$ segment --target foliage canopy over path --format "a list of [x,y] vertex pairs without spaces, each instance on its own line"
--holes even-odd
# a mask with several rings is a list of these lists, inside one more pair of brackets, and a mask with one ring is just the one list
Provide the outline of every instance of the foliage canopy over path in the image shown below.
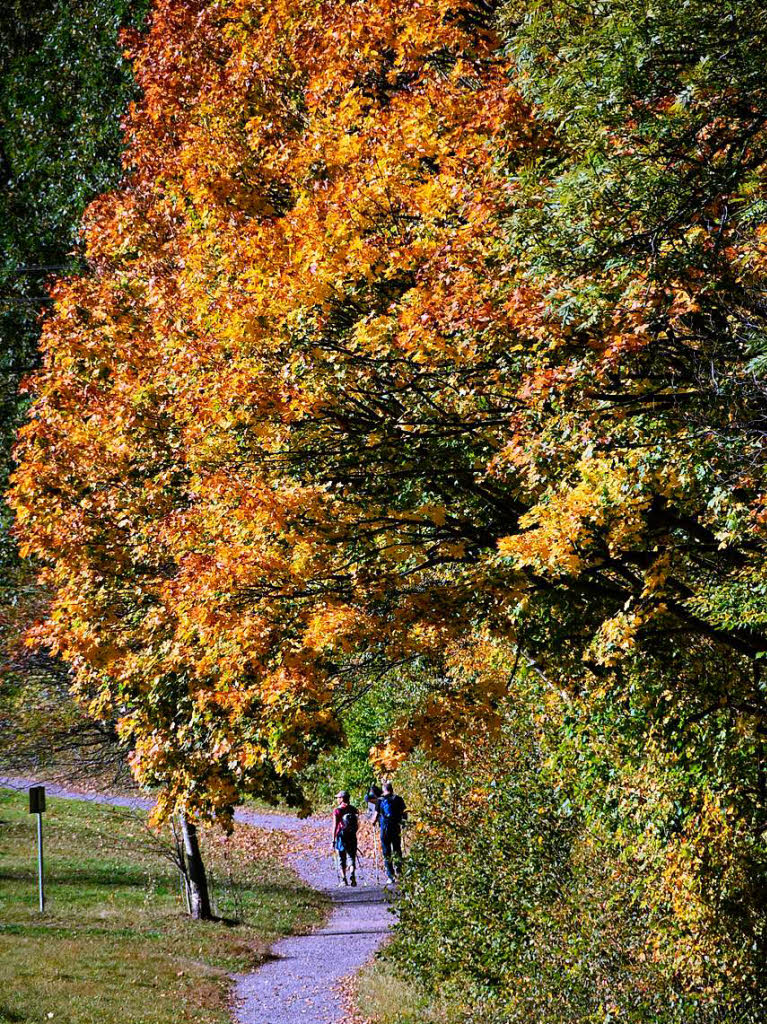
[[532,723],[553,715],[570,747],[562,768],[583,813],[602,815],[620,848],[646,861],[659,914],[675,923],[674,977],[709,992],[710,948],[729,943],[725,969],[751,987],[764,959],[765,693],[759,670],[765,639],[764,308],[767,12],[756,0],[592,4],[554,0],[373,0],[366,2],[158,0],[147,37],[130,43],[143,99],[130,111],[125,186],[93,203],[86,216],[88,274],[57,284],[12,497],[25,552],[39,559],[54,601],[40,637],[73,666],[78,692],[96,716],[116,712],[140,781],[163,787],[163,806],[226,814],[242,789],[299,798],[295,775],[340,734],[338,710],[387,672],[421,680],[418,699],[377,754],[391,768],[417,748],[445,762],[460,757],[472,733],[501,725],[501,703],[529,664],[553,687]]

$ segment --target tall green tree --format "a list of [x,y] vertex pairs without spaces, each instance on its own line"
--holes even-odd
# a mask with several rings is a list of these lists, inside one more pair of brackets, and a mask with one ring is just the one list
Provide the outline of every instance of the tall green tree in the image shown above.
[[[122,118],[136,89],[118,37],[123,26],[138,28],[145,19],[150,0],[11,0],[0,9],[0,491],[5,492],[16,431],[25,414],[26,399],[19,391],[20,382],[37,367],[41,320],[50,307],[47,283],[56,276],[82,269],[79,220],[92,198],[115,185],[122,177]],[[70,700],[66,665],[26,649],[22,637],[29,623],[44,613],[45,597],[35,585],[31,568],[19,558],[10,533],[10,516],[4,500],[0,506],[0,711],[4,736],[3,767],[19,771],[54,761],[72,775],[124,769],[124,753],[116,743],[112,723],[86,720]]]
[[[142,25],[150,0],[9,0],[0,10],[0,489],[5,490],[14,435],[25,406],[18,393],[20,381],[37,366],[40,319],[49,305],[47,283],[52,276],[82,267],[79,233],[81,216],[88,202],[117,183],[122,175],[120,154],[123,146],[121,119],[135,92],[132,75],[119,41],[120,29]],[[7,512],[3,511],[0,533],[0,566],[8,568],[15,558],[9,537]]]

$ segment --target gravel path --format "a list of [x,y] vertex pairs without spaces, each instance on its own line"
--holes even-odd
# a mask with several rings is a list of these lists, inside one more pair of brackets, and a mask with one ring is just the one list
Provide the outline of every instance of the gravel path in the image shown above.
[[150,810],[154,805],[154,801],[148,798],[129,796],[121,796],[96,792],[86,792],[48,782],[44,778],[36,779],[0,776],[0,787],[21,791],[36,785],[44,785],[46,790],[46,798],[55,797],[78,800],[113,806],[118,806],[133,809]]
[[[369,856],[361,861],[358,888],[339,888],[330,848],[329,823],[310,820],[305,822],[287,815],[263,814],[238,808],[235,818],[242,823],[289,833],[288,844],[300,851],[289,856],[290,863],[305,883],[328,894],[333,904],[332,914],[324,927],[308,935],[281,939],[272,949],[273,958],[255,972],[235,976],[234,1014],[237,1024],[341,1024],[348,1019],[337,984],[364,964],[384,941],[392,923],[388,894],[381,886]],[[22,790],[31,785],[45,784],[47,795],[139,809],[151,809],[153,800],[140,797],[123,797],[100,793],[85,793],[39,780],[0,777],[0,786]]]
[[365,963],[383,942],[391,925],[392,917],[385,891],[376,882],[372,868],[361,867],[359,888],[339,888],[335,874],[328,841],[321,847],[322,853],[302,853],[290,858],[293,866],[306,883],[328,893],[333,901],[332,915],[325,927],[309,935],[283,939],[273,947],[274,959],[252,974],[236,976],[236,1020],[241,1024],[339,1024],[347,1019],[337,984]]

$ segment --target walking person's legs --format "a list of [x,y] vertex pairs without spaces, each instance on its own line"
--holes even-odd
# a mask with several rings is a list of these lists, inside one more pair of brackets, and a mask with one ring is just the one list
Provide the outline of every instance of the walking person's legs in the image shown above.
[[381,849],[379,842],[373,842],[375,879],[376,885],[380,885],[380,871]]
[[401,831],[398,827],[393,833],[391,837],[392,857],[392,864],[396,875],[400,875],[402,868],[403,858],[401,838]]
[[389,882],[394,882],[396,877],[392,860],[392,839],[389,829],[381,829],[381,846],[384,865]]
[[336,849],[338,853],[339,860],[343,884],[347,886],[347,852],[343,843],[339,840],[336,844]]
[[348,852],[351,868],[350,883],[353,888],[357,885],[356,875],[357,865],[357,853],[358,853],[356,845],[352,848],[350,847],[347,852]]

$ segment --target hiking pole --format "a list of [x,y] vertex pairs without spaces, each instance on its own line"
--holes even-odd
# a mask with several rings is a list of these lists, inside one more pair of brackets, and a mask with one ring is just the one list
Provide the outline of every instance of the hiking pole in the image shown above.
[[337,883],[340,884],[340,859],[337,851],[334,846],[332,853],[333,863],[337,879]]
[[341,865],[341,861],[340,854],[337,849],[335,852],[337,871],[336,869],[338,883],[341,884],[344,878]]
[[378,841],[378,837],[374,835],[374,863],[375,869],[376,885],[380,886],[381,882],[380,873],[380,860],[381,854],[380,845]]

